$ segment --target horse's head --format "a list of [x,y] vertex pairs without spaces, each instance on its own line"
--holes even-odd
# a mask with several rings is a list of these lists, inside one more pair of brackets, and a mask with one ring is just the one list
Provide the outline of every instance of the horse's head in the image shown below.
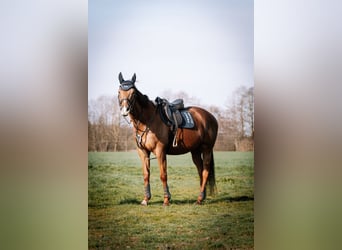
[[135,72],[131,80],[124,80],[121,72],[120,71],[119,78],[120,85],[118,93],[119,106],[120,104],[121,115],[126,116],[131,112],[134,106],[134,104],[136,100],[136,90],[135,86],[136,76]]

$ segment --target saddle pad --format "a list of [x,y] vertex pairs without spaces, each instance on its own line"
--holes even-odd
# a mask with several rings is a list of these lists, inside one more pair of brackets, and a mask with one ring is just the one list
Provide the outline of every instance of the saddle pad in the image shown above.
[[182,120],[182,124],[179,125],[180,128],[194,128],[194,121],[192,116],[187,109],[182,109],[184,110],[180,110],[181,115],[183,119]]

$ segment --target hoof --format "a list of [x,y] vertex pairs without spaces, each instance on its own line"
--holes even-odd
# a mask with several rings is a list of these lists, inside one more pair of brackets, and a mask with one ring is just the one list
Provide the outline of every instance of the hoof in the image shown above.
[[171,196],[170,195],[165,197],[164,196],[163,206],[169,206],[170,204]]
[[204,203],[203,199],[201,202],[201,200],[197,200],[194,204],[195,205],[203,205]]
[[148,204],[146,200],[143,200],[141,203],[142,206],[147,206]]

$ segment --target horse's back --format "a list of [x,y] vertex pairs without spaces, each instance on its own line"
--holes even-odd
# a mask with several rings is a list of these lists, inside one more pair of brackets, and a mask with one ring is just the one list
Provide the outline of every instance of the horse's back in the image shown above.
[[202,125],[206,128],[213,130],[213,132],[217,131],[218,127],[218,123],[215,117],[208,111],[202,108],[198,107],[190,107],[189,110],[195,120],[196,124],[198,125]]

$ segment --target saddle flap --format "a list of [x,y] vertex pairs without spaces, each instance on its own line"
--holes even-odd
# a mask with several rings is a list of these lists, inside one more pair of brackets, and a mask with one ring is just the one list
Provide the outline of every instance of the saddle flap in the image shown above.
[[173,116],[174,120],[176,121],[178,126],[180,126],[182,123],[183,119],[181,114],[179,110],[175,110],[177,111],[174,111]]
[[173,121],[173,114],[172,116],[173,111],[171,109],[168,104],[164,104],[166,105],[163,105],[164,112],[168,120],[171,122]]

